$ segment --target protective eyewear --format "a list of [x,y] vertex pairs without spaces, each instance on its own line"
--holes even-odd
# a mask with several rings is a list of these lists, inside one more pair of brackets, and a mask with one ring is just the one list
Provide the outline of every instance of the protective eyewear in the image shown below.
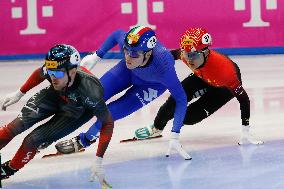
[[58,79],[63,78],[65,74],[65,71],[57,70],[53,70],[47,69],[47,72],[50,77],[53,76]]
[[199,56],[201,56],[203,52],[201,51],[202,52],[197,51],[193,52],[188,52],[184,51],[184,53],[185,57],[191,60],[195,60],[199,58],[201,57]]
[[146,53],[142,51],[136,51],[130,50],[124,47],[124,52],[126,56],[130,56],[132,58],[137,58]]

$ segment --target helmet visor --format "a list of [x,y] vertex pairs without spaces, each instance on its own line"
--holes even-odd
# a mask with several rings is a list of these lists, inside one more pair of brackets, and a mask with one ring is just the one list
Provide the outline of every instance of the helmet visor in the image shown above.
[[52,76],[58,79],[60,79],[64,77],[65,73],[65,71],[59,70],[53,70],[47,69],[47,72],[50,77]]
[[124,54],[127,56],[130,56],[132,58],[137,58],[144,54],[144,52],[142,51],[137,51],[131,50],[125,47],[122,49],[124,50]]

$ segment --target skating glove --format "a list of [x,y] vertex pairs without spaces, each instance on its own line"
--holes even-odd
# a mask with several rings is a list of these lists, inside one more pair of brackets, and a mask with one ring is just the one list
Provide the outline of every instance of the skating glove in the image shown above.
[[80,144],[84,147],[89,147],[93,142],[94,144],[99,136],[95,136],[91,135],[91,138],[88,138],[86,134],[87,133],[80,133],[79,136],[80,140]]
[[149,126],[137,129],[135,132],[134,136],[138,139],[145,139],[155,137],[161,135],[162,131],[162,130],[157,129],[153,126],[155,125],[151,125]]
[[90,182],[92,182],[97,178],[98,178],[100,185],[101,183],[101,188],[103,189],[112,188],[112,186],[106,181],[105,176],[105,172],[102,164],[103,158],[96,156],[94,164],[91,170]]
[[88,69],[88,70],[92,70],[93,68],[101,59],[96,53],[95,51],[95,53],[87,55],[82,59],[80,65]]
[[11,93],[6,96],[1,107],[2,109],[2,110],[6,111],[6,108],[11,105],[19,101],[25,94],[26,93],[22,93],[20,90],[16,90],[18,91]]
[[190,155],[182,148],[182,146],[179,141],[179,133],[171,132],[171,138],[169,142],[169,147],[166,154],[166,157],[170,157],[168,156],[172,153],[171,152],[175,150],[176,151],[186,160],[190,160],[192,159]]

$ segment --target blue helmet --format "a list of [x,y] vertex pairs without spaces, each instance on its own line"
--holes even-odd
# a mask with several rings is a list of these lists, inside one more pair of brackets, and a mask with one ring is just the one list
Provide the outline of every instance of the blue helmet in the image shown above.
[[80,55],[79,53],[73,46],[64,44],[58,44],[60,45],[56,45],[49,50],[46,56],[45,61],[45,67],[48,69],[60,69],[64,68],[67,70],[77,67],[78,67],[79,64],[81,59],[80,60]]
[[124,47],[129,50],[132,51],[144,51],[144,52],[152,50],[156,45],[157,41],[157,39],[155,33],[151,28],[143,26],[137,26],[131,29],[130,29],[126,35],[124,42]]

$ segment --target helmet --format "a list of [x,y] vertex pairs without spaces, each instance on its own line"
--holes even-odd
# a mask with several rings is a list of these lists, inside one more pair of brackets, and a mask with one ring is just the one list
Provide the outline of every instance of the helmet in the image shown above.
[[131,29],[130,30],[126,35],[124,42],[124,47],[131,51],[144,51],[144,52],[152,50],[156,45],[157,41],[157,39],[155,33],[151,28],[143,26],[137,26]]
[[205,29],[201,28],[190,28],[184,33],[180,39],[180,48],[188,52],[202,51],[202,50],[207,48],[212,45],[212,40],[211,36]]
[[80,55],[79,53],[73,46],[64,44],[58,44],[51,48],[47,54],[45,60],[45,67],[48,69],[60,69],[64,68],[67,70],[69,70],[78,66],[80,62]]

